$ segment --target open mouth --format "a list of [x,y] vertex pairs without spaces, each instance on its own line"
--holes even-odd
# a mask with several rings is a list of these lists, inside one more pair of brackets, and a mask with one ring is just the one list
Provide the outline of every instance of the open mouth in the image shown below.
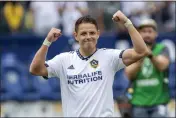
[[148,40],[144,41],[147,45],[152,45],[154,43],[151,41],[146,41]]

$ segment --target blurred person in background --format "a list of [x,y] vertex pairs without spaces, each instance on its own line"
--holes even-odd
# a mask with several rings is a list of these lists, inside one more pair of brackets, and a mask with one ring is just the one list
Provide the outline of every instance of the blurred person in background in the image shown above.
[[[161,22],[161,25],[159,25],[161,30],[159,31],[164,33],[165,31],[166,33],[171,32],[175,32],[175,25],[176,25],[175,21],[176,23],[175,19],[176,21],[175,16],[176,18],[175,13],[176,3],[173,1],[165,1],[160,3],[162,4],[158,7],[158,6],[155,7],[160,8],[160,17],[158,19],[156,18],[158,21],[160,18]],[[158,14],[159,16],[159,12],[156,12],[153,17],[155,18]],[[157,1],[156,3],[158,3]]]
[[175,2],[171,1],[160,1],[154,2],[155,1],[151,2],[146,2],[151,4],[147,4],[151,7],[148,8],[152,8],[147,10],[149,11],[147,11],[150,15],[150,17],[156,21],[158,25],[158,32],[163,33],[173,32],[175,29]]
[[87,15],[88,11],[88,6],[86,1],[81,2],[83,1],[79,2],[59,2],[58,7],[59,5],[59,10],[62,17],[62,18],[63,34],[67,36],[72,36],[74,31],[74,25],[77,19],[82,16],[85,15]]
[[1,20],[0,25],[0,32],[1,34],[7,32],[5,33],[9,32],[9,30],[4,17],[3,10],[5,2],[3,1],[1,2],[0,3],[0,22]]
[[87,14],[88,12],[88,5],[86,1],[82,1],[80,2],[59,2],[58,7],[59,5],[59,11],[61,15],[62,19],[61,20],[61,25],[63,33],[63,35],[67,36],[69,38],[68,41],[69,44],[71,48],[70,50],[74,50],[79,48],[79,47],[78,43],[74,40],[73,35],[74,29],[74,25],[77,19],[82,16]]
[[117,27],[117,26],[113,24],[111,17],[110,19],[111,14],[112,14],[117,10],[115,9],[120,9],[120,2],[116,1],[100,1],[102,2],[98,1],[97,2],[96,1],[90,2],[88,3],[89,9],[89,14],[90,14],[97,19],[98,25],[100,29],[101,33],[100,31],[101,34],[107,33],[105,34],[114,32],[114,29],[118,28]]
[[7,33],[16,33],[21,31],[22,29],[23,24],[24,12],[25,10],[22,4],[20,3],[22,2],[16,1],[7,1],[9,2],[5,2],[2,9],[2,21],[0,21],[4,23],[2,24],[3,26],[5,31],[7,31]]
[[[154,11],[153,2],[138,1],[134,2],[132,1],[128,2],[124,1],[120,1],[120,8],[124,14],[126,14],[129,18],[134,24],[134,26],[138,26],[141,20],[146,18],[150,18],[151,16],[151,12]],[[117,32],[118,39],[120,39],[123,44],[124,42],[124,45],[129,38],[129,36],[126,32],[126,30],[124,26],[120,24],[116,24],[118,25],[118,29],[116,30]]]
[[97,49],[97,41],[100,35],[100,31],[98,29],[97,21],[89,16],[80,17],[75,24],[75,28],[74,37],[79,42],[80,48],[74,51],[62,53],[57,55],[51,60],[45,61],[49,46],[61,36],[61,30],[54,28],[51,29],[39,50],[36,53],[30,66],[30,73],[34,75],[41,76],[46,78],[55,77],[60,78],[61,84],[61,89],[63,112],[64,116],[75,116],[79,117],[84,116],[94,117],[92,116],[110,117],[114,116],[113,94],[112,87],[115,73],[124,67],[129,65],[150,54],[147,47],[142,38],[131,22],[121,11],[117,11],[113,16],[114,22],[120,22],[125,25],[131,37],[133,44],[134,48],[125,50],[113,49]]
[[[135,26],[138,26],[140,22],[140,20],[148,18],[152,18],[153,19],[157,22],[158,26],[158,32],[164,33],[165,32],[171,32],[175,31],[175,2],[171,1],[158,1],[156,2],[152,1],[148,2],[144,1],[140,2],[125,2],[121,1],[121,10],[133,21]],[[123,33],[125,28],[122,25],[121,28],[120,26],[122,34]]]
[[143,1],[139,2],[140,1],[135,2],[131,2],[133,1],[129,2],[122,1],[120,2],[121,6],[121,10],[133,21],[135,26],[138,26],[141,20],[146,18],[150,18],[151,17],[149,11],[149,10],[153,10],[149,7],[151,7],[152,2],[147,2]]
[[140,22],[140,23],[138,27],[138,30],[146,44],[147,44],[149,50],[152,52],[149,56],[142,59],[132,64],[126,68],[125,67],[125,72],[132,84],[132,86],[129,90],[132,96],[131,100],[130,98],[130,102],[132,105],[132,111],[133,117],[163,117],[167,117],[167,108],[166,106],[170,99],[169,95],[168,82],[168,69],[170,60],[169,59],[169,54],[168,50],[163,44],[157,43],[156,42],[157,34],[158,36],[157,30],[157,26],[156,22],[152,19],[145,19]]
[[[97,24],[99,28],[100,32],[101,35],[104,31],[104,26],[103,22],[104,24],[103,18],[104,18],[103,14],[104,12],[104,8],[101,7],[104,6],[106,2],[93,1],[89,1],[88,3],[89,11],[88,11],[89,13],[93,18],[97,19],[97,23],[99,24]],[[110,17],[111,21],[112,23],[112,20]]]
[[59,27],[61,21],[60,20],[60,15],[58,10],[59,10],[57,3],[58,2],[39,2],[34,1],[30,2],[30,10],[33,16],[33,25],[34,23],[33,29],[36,34],[42,36],[46,35],[48,31],[49,31],[51,27]]
[[33,13],[31,9],[30,11],[30,5],[31,1],[27,1],[27,3],[26,1],[24,5],[25,7],[25,14],[24,19],[23,32],[26,33],[33,33],[33,28],[34,24]]

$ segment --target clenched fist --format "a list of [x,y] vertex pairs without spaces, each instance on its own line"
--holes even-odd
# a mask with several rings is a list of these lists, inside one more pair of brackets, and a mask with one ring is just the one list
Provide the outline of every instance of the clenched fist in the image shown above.
[[128,19],[119,9],[113,16],[112,20],[116,22],[119,22],[123,24],[127,22]]
[[48,41],[52,43],[53,42],[57,40],[61,35],[61,30],[56,28],[52,28],[48,34],[46,38],[47,38]]

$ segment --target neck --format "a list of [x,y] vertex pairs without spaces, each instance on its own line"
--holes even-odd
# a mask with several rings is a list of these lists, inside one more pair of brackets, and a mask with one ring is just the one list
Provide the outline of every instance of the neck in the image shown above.
[[155,46],[155,43],[154,43],[150,45],[146,45],[152,50]]
[[86,49],[80,48],[79,50],[81,55],[84,56],[89,56],[93,54],[96,50],[96,47],[91,49],[89,48],[90,49]]

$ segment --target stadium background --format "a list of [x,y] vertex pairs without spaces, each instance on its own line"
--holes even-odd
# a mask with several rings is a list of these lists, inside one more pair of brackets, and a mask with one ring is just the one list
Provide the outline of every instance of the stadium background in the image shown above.
[[[31,7],[32,2],[0,2],[0,46],[1,68],[1,87],[0,91],[1,95],[1,117],[35,116],[39,116],[43,117],[48,116],[62,116],[61,101],[59,79],[53,78],[45,81],[42,77],[33,76],[29,74],[29,66],[34,55],[41,45],[47,33],[51,27],[56,27],[65,30],[61,38],[50,47],[46,60],[50,59],[59,53],[72,50],[78,48],[76,43],[65,27],[73,22],[69,18],[68,13],[72,14],[72,18],[77,12],[74,7],[71,12],[67,12],[59,15],[58,24],[51,24],[52,20],[46,18],[54,12],[46,12],[50,10],[49,8],[53,8],[52,3],[42,2],[38,3],[45,9],[45,12],[41,8],[36,10],[36,7]],[[121,25],[115,25],[111,19],[113,14],[119,9],[123,11],[135,24],[137,27],[138,19],[142,17],[150,17],[155,19],[158,24],[159,35],[157,41],[163,43],[168,47],[170,55],[171,63],[169,67],[169,85],[171,100],[172,101],[168,104],[169,116],[175,116],[175,99],[176,95],[175,72],[176,72],[175,65],[175,46],[176,42],[175,25],[175,2],[118,2],[112,1],[114,2],[84,2],[87,6],[79,9],[83,9],[82,15],[90,14],[97,19],[101,34],[98,44],[98,48],[116,48],[125,49],[131,47],[131,43],[129,36]],[[113,86],[116,116],[121,116],[120,110],[122,113],[129,110],[130,106],[126,100],[131,96],[126,92],[129,82],[125,75],[123,69],[116,74]],[[69,8],[58,4],[61,2],[54,2],[56,11],[54,13],[60,14],[58,9],[62,7],[65,11]],[[59,19],[64,19],[64,15],[71,21],[65,23]],[[37,25],[36,22],[43,22],[44,27]],[[42,17],[39,12],[44,12],[46,16]],[[129,10],[136,12],[137,13],[130,13]],[[67,5],[74,6],[71,2]],[[134,8],[129,6],[133,6],[132,4],[136,5]],[[142,8],[133,9],[138,6]],[[40,16],[43,18],[34,18]],[[32,8],[34,12],[30,12]],[[147,16],[145,11],[147,11]],[[11,4],[8,3],[15,3]]]

